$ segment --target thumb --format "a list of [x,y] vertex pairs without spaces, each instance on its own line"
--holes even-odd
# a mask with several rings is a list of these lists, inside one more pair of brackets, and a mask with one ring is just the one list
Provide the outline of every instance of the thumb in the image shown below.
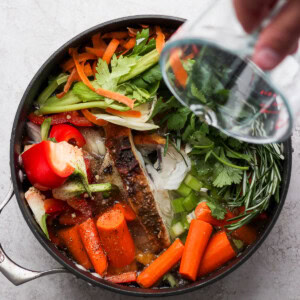
[[294,50],[300,36],[300,0],[290,0],[280,12],[262,32],[256,45],[253,60],[258,66],[265,70],[273,69],[276,66],[290,53]]

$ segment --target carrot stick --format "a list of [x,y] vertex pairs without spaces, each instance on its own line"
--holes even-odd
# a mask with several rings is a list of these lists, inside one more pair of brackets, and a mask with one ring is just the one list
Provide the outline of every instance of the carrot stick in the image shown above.
[[176,79],[178,83],[181,87],[185,88],[188,76],[188,75],[184,68],[180,59],[179,52],[179,50],[173,50],[170,56],[170,64],[174,73]]
[[105,51],[105,49],[103,48],[97,48],[85,47],[86,52],[90,53],[98,57],[102,57]]
[[113,38],[108,45],[103,55],[102,59],[108,63],[106,64],[109,64],[111,59],[117,48],[119,44],[119,40],[118,40],[114,38]]
[[195,281],[197,276],[199,266],[204,252],[212,232],[213,228],[209,223],[204,222],[200,220],[192,220],[190,226],[185,244],[184,250],[181,262],[180,267],[179,273],[184,277],[190,280]]
[[57,234],[60,239],[64,245],[68,250],[75,260],[81,265],[87,269],[91,269],[92,265],[85,250],[80,237],[78,230],[78,225],[76,225],[70,228],[59,230]]
[[112,209],[103,214],[98,218],[97,223],[97,228],[99,232],[101,243],[103,247],[107,254],[110,264],[115,267],[123,267],[130,264],[134,260],[135,254],[135,248],[134,243],[129,231],[126,223],[125,218],[121,210],[116,209]]
[[235,230],[231,233],[232,237],[238,239],[242,241],[247,245],[251,245],[252,244],[256,241],[257,237],[257,233],[255,229],[249,225],[243,225],[243,226]]
[[201,277],[217,269],[234,257],[236,256],[236,253],[232,247],[225,231],[222,231],[215,234],[211,239],[208,244],[205,252],[202,259],[198,272],[198,277]]
[[94,124],[98,125],[99,126],[103,126],[107,125],[108,122],[106,121],[101,119],[97,119],[92,113],[90,113],[88,109],[85,109],[81,110],[81,111],[85,118]]
[[157,35],[156,42],[156,48],[159,53],[161,53],[162,50],[165,44],[165,36],[161,30],[160,26],[155,26],[156,30],[156,37]]
[[101,46],[100,39],[101,33],[98,33],[92,36],[92,43],[94,48],[100,48]]
[[76,68],[78,74],[83,83],[87,86],[92,90],[95,91],[94,87],[92,85],[84,72],[82,65],[81,66],[78,60],[78,57],[77,50],[73,49],[70,49],[71,54],[73,58]]
[[87,77],[88,75],[88,77],[93,75],[93,72],[90,64],[88,63],[84,65],[84,72]]
[[99,235],[95,224],[93,220],[94,219],[89,218],[88,220],[83,223],[79,225],[79,233],[83,244],[96,272],[100,275],[101,275],[106,271],[107,267],[107,261],[106,256],[101,246]]
[[64,87],[63,92],[62,92],[58,94],[56,94],[57,99],[58,98],[61,98],[66,95],[66,94],[69,90],[72,84],[76,79],[77,72],[75,68],[74,68],[69,76],[67,81]]
[[140,118],[142,115],[140,111],[128,110],[130,111],[120,111],[110,108],[106,108],[106,112],[114,115],[127,117],[136,118]]
[[133,109],[135,100],[123,95],[116,92],[111,91],[100,88],[99,87],[96,91],[96,93],[100,95],[114,100],[124,104]]
[[197,220],[201,220],[210,224],[214,226],[223,226],[224,224],[224,220],[217,220],[216,218],[212,217],[210,208],[207,205],[205,201],[203,201],[198,204],[195,210],[195,215]]
[[128,32],[124,31],[125,32],[119,31],[121,32],[115,32],[105,33],[102,37],[103,39],[107,38],[114,39],[123,39],[128,37]]
[[124,283],[135,282],[137,277],[137,276],[136,272],[132,271],[133,272],[128,272],[117,275],[114,275],[105,277],[105,279],[111,282],[116,283]]
[[[78,62],[86,62],[88,60],[93,60],[98,58],[94,55],[90,53],[80,53],[82,54],[78,54]],[[75,64],[73,60],[73,58],[71,58],[61,65],[62,69],[65,71],[67,71],[73,68],[74,68]]]
[[125,203],[117,203],[114,205],[114,209],[118,209],[121,210],[124,216],[126,221],[132,221],[136,219],[136,215],[135,213],[130,206]]
[[132,38],[131,38],[123,45],[125,49],[129,50],[133,48],[134,48],[134,47],[136,43],[136,38],[134,37]]
[[180,240],[176,239],[170,247],[164,252],[145,269],[141,272],[137,279],[137,283],[144,288],[148,288],[152,286],[166,273],[179,261],[182,255],[184,250],[184,246]]

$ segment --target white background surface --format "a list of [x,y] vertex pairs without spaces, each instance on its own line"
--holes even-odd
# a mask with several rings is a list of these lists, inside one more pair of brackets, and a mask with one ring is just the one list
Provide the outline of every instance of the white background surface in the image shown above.
[[[42,0],[0,0],[0,7],[0,129],[0,201],[8,189],[10,176],[9,163],[9,141],[13,118],[22,95],[32,77],[45,60],[60,46],[75,35],[92,26],[117,17],[139,14],[164,14],[189,18],[197,15],[209,1],[205,0],[178,0],[174,1],[158,0],[129,0],[125,1],[115,0]],[[300,217],[299,187],[300,163],[300,127],[296,127],[293,140],[295,150],[293,160],[293,170],[290,188],[286,203],[278,222],[267,239],[257,252],[239,269],[214,285],[192,293],[187,296],[196,299],[300,299]],[[75,279],[73,275],[64,274],[52,275],[15,288],[9,281],[0,273],[0,299],[11,300],[19,299],[24,300],[47,299],[135,299],[88,286],[84,281]],[[14,198],[0,217],[0,242],[10,257],[23,266],[37,270],[45,270],[58,265],[39,244],[27,226]],[[182,295],[173,299],[184,299]]]

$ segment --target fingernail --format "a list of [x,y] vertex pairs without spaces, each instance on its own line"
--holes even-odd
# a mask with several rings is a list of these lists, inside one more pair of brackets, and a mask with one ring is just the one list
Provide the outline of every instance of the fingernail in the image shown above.
[[279,63],[281,58],[279,54],[272,49],[270,48],[261,48],[254,53],[253,60],[260,68],[264,70],[268,70],[272,69]]

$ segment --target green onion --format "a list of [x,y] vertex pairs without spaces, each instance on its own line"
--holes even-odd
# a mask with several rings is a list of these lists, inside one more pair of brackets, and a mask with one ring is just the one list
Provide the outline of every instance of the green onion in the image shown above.
[[46,118],[41,125],[41,139],[44,141],[48,140],[48,137],[51,124],[51,118]]
[[197,196],[193,192],[189,194],[183,201],[183,205],[186,210],[187,211],[191,211],[197,206],[198,202]]
[[183,198],[179,198],[172,200],[171,204],[174,212],[176,213],[180,213],[185,211],[185,210],[183,206],[183,202],[184,198],[182,197]]
[[182,182],[177,190],[177,192],[181,195],[185,197],[189,195],[191,193],[192,189],[186,185],[186,184]]
[[185,184],[189,187],[195,191],[200,191],[200,190],[203,186],[203,184],[193,176],[189,174],[188,174],[184,181]]

